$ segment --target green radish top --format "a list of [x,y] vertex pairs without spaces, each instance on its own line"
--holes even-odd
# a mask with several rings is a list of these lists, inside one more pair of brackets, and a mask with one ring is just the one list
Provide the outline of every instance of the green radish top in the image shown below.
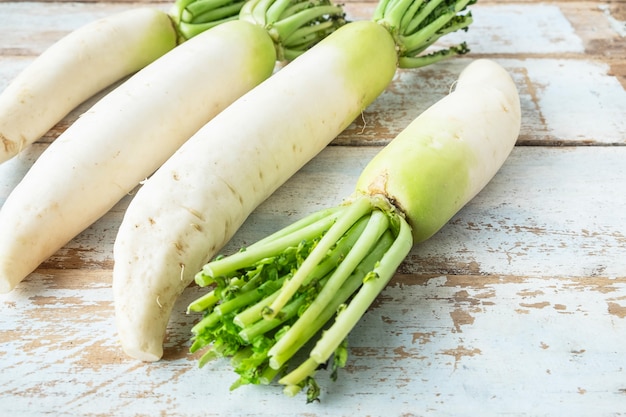
[[[177,29],[181,42],[223,22],[239,19],[251,22],[267,29],[277,48],[277,55],[280,60],[291,60],[325,37],[339,27],[346,23],[342,7],[333,4],[328,0],[177,0],[169,13]],[[473,20],[470,12],[463,13],[469,5],[474,4],[477,0],[381,0],[377,6],[371,20],[379,24],[389,32],[395,42],[398,58],[397,64],[401,68],[415,68],[428,65],[451,56],[464,54],[469,51],[467,44],[463,43],[427,53],[427,49],[446,34],[459,30],[466,30]]]
[[455,86],[454,95],[446,97],[423,113],[408,126],[369,162],[358,179],[355,195],[384,195],[403,215],[411,226],[415,243],[426,240],[439,230],[485,185],[511,151],[520,128],[520,106],[517,92],[509,76],[503,68],[486,60],[477,60],[461,74]]
[[342,7],[332,4],[330,0],[248,0],[244,5],[239,15],[240,19],[266,28],[276,47],[278,60],[292,60],[307,50],[346,23]]
[[426,53],[429,47],[446,34],[460,30],[467,30],[473,19],[470,11],[466,12],[467,6],[474,4],[477,0],[380,0],[371,19],[386,28],[393,38],[397,48],[398,58],[398,67],[403,68],[416,68],[428,65],[452,56],[465,54],[470,51],[465,42],[432,52]]
[[169,14],[178,33],[179,37],[179,44],[209,29],[227,21],[238,19],[240,11],[246,0],[176,0],[170,10]]
[[[307,401],[318,400],[321,391],[314,377],[319,369],[329,367],[333,380],[347,361],[347,336],[392,277],[415,243],[428,237],[438,230],[493,177],[512,149],[519,133],[521,117],[519,99],[515,85],[505,70],[491,60],[478,60],[471,63],[461,74],[455,91],[428,109],[372,159],[361,174],[354,192],[343,204],[317,212],[229,256],[219,257],[206,265],[196,276],[198,286],[212,286],[212,290],[190,304],[188,311],[204,312],[204,316],[193,328],[192,352],[212,346],[200,359],[200,367],[213,358],[228,356],[239,378],[232,388],[245,384],[267,384],[277,377],[287,395],[294,395],[305,388]],[[309,356],[295,362],[297,353],[305,349]]]
[[278,60],[291,60],[305,51],[345,23],[343,7],[332,4],[330,0],[177,0],[172,8],[170,14],[182,41],[189,39],[223,22],[237,19],[257,25],[267,30],[276,47]]

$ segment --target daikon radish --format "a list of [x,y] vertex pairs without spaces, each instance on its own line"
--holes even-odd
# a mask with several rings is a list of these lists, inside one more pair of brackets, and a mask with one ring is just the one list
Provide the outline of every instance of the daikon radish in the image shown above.
[[[333,379],[347,360],[347,336],[391,278],[414,244],[424,241],[438,231],[495,176],[515,145],[520,130],[521,116],[519,97],[513,80],[501,66],[490,60],[477,60],[468,65],[461,74],[453,92],[426,110],[369,162],[358,179],[354,192],[341,206],[316,213],[237,253],[208,263],[195,279],[200,286],[215,285],[214,289],[190,305],[189,310],[203,312],[205,317],[195,325],[192,352],[212,345],[200,360],[200,364],[218,356],[233,356],[236,372],[241,376],[234,386],[250,383],[268,383],[278,374],[287,394],[292,395],[307,387],[307,401],[317,400],[321,390],[313,377],[321,365],[332,362]],[[309,357],[299,364],[293,356],[308,344]],[[315,343],[315,335],[324,330]]]
[[115,242],[113,285],[117,327],[122,346],[128,355],[146,361],[158,360],[163,354],[163,342],[174,303],[202,266],[229,240],[251,211],[348,126],[390,84],[398,65],[415,67],[434,62],[444,57],[468,51],[464,45],[439,50],[427,55],[420,54],[441,36],[453,30],[466,28],[472,22],[470,14],[459,14],[470,1],[448,2],[412,2],[394,0],[382,3],[375,14],[377,21],[360,21],[346,24],[235,102],[202,128],[145,183],[128,207]]
[[[239,20],[229,21],[197,35],[146,67],[101,99],[47,148],[8,197],[0,212],[0,292],[8,292],[40,264],[101,216],[155,170],[203,125],[233,101],[272,74],[277,58],[277,51],[288,47],[291,53],[305,49],[342,23],[343,10],[326,2],[314,3],[306,2],[307,9],[257,23],[258,15],[264,16],[275,2],[249,4]],[[277,35],[274,42],[268,31],[269,27]],[[287,0],[284,7],[300,2]],[[280,26],[286,19],[288,24]]]
[[21,72],[0,94],[0,163],[4,162],[41,137],[72,110],[96,93],[144,67],[175,47],[179,43],[220,23],[236,18],[244,1],[218,1],[178,0],[172,8],[171,15],[155,8],[143,7],[122,12],[96,20],[77,29],[54,43]]

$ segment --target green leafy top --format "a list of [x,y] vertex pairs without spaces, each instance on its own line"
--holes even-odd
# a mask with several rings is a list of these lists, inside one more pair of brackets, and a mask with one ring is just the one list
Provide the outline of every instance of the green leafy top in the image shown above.
[[[362,196],[337,207],[317,212],[234,254],[208,263],[196,276],[196,283],[201,286],[213,286],[210,291],[190,304],[188,311],[204,312],[204,317],[191,329],[194,336],[191,352],[207,349],[198,362],[202,366],[214,358],[229,357],[239,378],[230,388],[234,389],[245,384],[267,384],[278,377],[287,395],[294,395],[305,388],[308,402],[318,399],[320,388],[314,379],[317,370],[331,365],[331,379],[336,379],[338,369],[346,365],[347,357],[347,335],[391,277],[412,246],[410,227],[387,201],[374,196]],[[308,358],[302,359],[298,354],[301,350],[310,351]]]
[[239,13],[246,0],[176,0],[170,11],[170,15],[177,29],[180,38],[179,43],[187,40],[211,28],[228,21],[238,19]]
[[378,4],[372,19],[385,27],[393,37],[398,49],[399,67],[404,68],[415,68],[428,65],[454,55],[460,55],[469,52],[468,46],[464,43],[424,54],[427,49],[446,34],[460,30],[466,30],[473,21],[471,12],[467,10],[467,6],[474,4],[477,0],[381,0]]
[[305,51],[342,25],[346,23],[343,7],[332,4],[330,0],[177,0],[170,13],[182,40],[188,39],[224,22],[237,19],[247,21],[265,28],[275,44],[278,60],[291,60]]
[[279,60],[291,60],[304,52],[338,28],[346,23],[343,7],[332,4],[330,0],[248,0],[244,5],[239,16],[240,19],[259,25],[267,29],[274,42],[277,49],[277,56]]

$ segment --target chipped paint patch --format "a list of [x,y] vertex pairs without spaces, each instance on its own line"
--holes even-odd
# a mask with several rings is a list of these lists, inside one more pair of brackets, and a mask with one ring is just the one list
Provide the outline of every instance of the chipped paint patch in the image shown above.
[[[584,46],[582,40],[577,34],[571,24],[558,6],[543,4],[498,4],[472,8],[475,23],[467,33],[453,33],[444,40],[453,44],[465,40],[471,47],[473,53],[496,53],[505,51],[509,54],[517,54],[533,53],[537,54],[560,53],[580,53],[584,51]],[[479,22],[489,22],[489,26],[483,26]]]
[[[547,134],[562,140],[603,142],[610,143],[621,137],[623,143],[626,133],[626,120],[623,116],[626,112],[626,92],[616,77],[609,75],[611,70],[608,64],[588,61],[564,59],[558,60],[531,60],[526,61],[526,72],[536,89],[534,98],[545,122]],[[594,117],[586,116],[594,113]],[[577,120],[572,124],[570,120]]]
[[434,337],[437,333],[433,331],[431,332],[417,332],[413,333],[412,343],[419,342],[420,345],[426,344],[426,343],[430,342],[432,337]]
[[619,20],[619,18],[613,15],[613,11],[610,5],[601,4],[603,5],[598,5],[598,8],[603,11],[612,29],[622,37],[626,37],[626,21],[622,20]]
[[615,302],[609,302],[607,303],[608,307],[608,313],[617,317],[621,318],[625,318],[626,316],[626,306],[623,306]]
[[482,354],[481,350],[477,348],[469,349],[462,345],[461,345],[453,349],[448,349],[441,351],[441,354],[454,357],[454,369],[457,369],[457,366],[463,357],[471,357]]
[[530,297],[534,297],[542,295],[544,295],[544,292],[540,290],[534,289],[524,289],[517,294],[525,298]]
[[549,302],[545,301],[544,302],[530,303],[520,303],[520,306],[527,308],[543,309],[544,308],[549,306],[550,304]]
[[461,326],[470,325],[474,323],[475,318],[466,311],[457,308],[449,313],[454,325],[454,332],[458,333],[462,333]]

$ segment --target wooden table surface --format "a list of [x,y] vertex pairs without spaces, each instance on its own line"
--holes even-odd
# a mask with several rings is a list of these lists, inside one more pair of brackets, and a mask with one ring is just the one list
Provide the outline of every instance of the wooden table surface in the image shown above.
[[[391,87],[345,132],[253,213],[224,251],[234,250],[316,209],[337,204],[350,191],[363,164],[414,117],[445,94],[461,69],[476,57],[490,57],[503,65],[513,75],[521,94],[523,120],[518,145],[496,178],[433,239],[415,247],[390,283],[350,336],[349,362],[335,383],[321,375],[322,402],[305,405],[304,397],[286,398],[278,386],[228,389],[235,377],[226,361],[218,361],[198,370],[195,357],[188,354],[190,328],[198,317],[184,313],[187,304],[202,292],[193,285],[184,293],[172,317],[163,360],[147,364],[127,358],[119,347],[114,326],[111,287],[112,245],[129,197],[53,256],[9,294],[0,295],[0,416],[82,415],[105,416],[141,415],[152,416],[276,416],[567,415],[610,416],[626,414],[626,91],[626,2],[622,1],[481,1],[473,7],[475,22],[468,33],[451,36],[468,40],[472,54],[419,70],[399,71]],[[27,64],[60,36],[98,17],[137,6],[130,2],[1,2],[0,7],[0,91]],[[0,166],[0,205],[43,149],[94,101],[81,106],[20,156]],[[348,17],[367,18],[374,4],[347,1]]]

